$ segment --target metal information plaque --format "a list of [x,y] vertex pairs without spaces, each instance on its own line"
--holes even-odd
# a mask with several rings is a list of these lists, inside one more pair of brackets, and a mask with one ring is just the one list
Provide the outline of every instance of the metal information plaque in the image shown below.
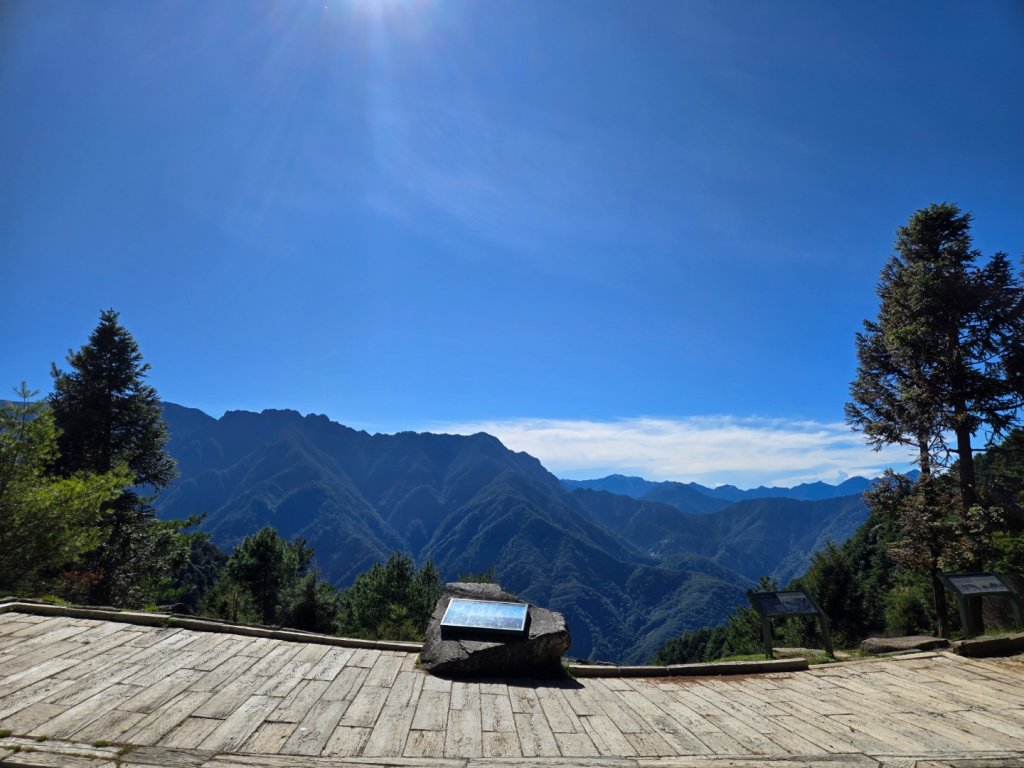
[[767,658],[773,658],[772,620],[791,617],[812,616],[817,618],[822,642],[827,653],[834,657],[829,624],[827,616],[805,591],[758,592],[752,590],[747,592],[748,600],[761,618],[764,649]]
[[819,610],[806,593],[799,591],[788,591],[786,592],[773,592],[753,593],[752,599],[756,600],[759,605],[754,606],[758,612],[770,618],[775,618],[791,616],[818,615]]
[[[976,604],[984,597],[1008,597],[1017,628],[1022,627],[1022,599],[1004,579],[1002,575],[990,572],[975,572],[963,573],[939,574],[941,581],[953,592],[957,602],[964,634],[968,637],[977,636],[984,631],[980,609]],[[975,607],[973,613],[970,607],[973,603]]]
[[528,604],[519,603],[452,598],[441,621],[442,632],[460,631],[517,634],[525,633],[528,614]]
[[975,596],[1005,594],[1012,592],[1009,588],[995,573],[982,573],[954,574],[945,574],[944,579],[954,592],[966,596]]

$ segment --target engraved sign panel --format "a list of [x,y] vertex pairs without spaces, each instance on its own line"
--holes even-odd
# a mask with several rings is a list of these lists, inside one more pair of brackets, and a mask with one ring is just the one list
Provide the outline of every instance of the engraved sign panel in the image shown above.
[[808,596],[803,591],[789,591],[787,592],[775,592],[753,593],[751,598],[756,599],[761,614],[771,618],[787,616],[812,615],[818,614],[818,610]]
[[990,594],[1003,594],[1012,592],[994,573],[975,573],[973,574],[947,574],[946,578],[953,588],[963,596],[970,596]]
[[441,630],[468,630],[510,633],[521,633],[525,630],[529,604],[506,602],[476,600],[460,598],[452,598],[441,621]]

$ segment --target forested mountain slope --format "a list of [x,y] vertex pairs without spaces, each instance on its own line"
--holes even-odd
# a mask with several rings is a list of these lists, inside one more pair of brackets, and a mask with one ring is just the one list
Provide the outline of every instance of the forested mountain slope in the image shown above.
[[492,568],[500,583],[528,599],[565,613],[573,631],[573,656],[639,661],[647,658],[665,639],[688,629],[720,622],[744,597],[744,590],[762,573],[790,572],[831,529],[839,537],[846,527],[828,520],[825,508],[796,513],[788,509],[803,502],[779,501],[776,507],[732,505],[700,515],[689,515],[669,505],[590,491],[570,492],[532,456],[510,451],[489,434],[462,436],[408,433],[371,435],[335,423],[322,416],[302,416],[293,411],[231,412],[216,420],[196,410],[165,403],[164,412],[171,435],[169,451],[179,464],[180,477],[156,502],[162,518],[206,512],[204,527],[227,550],[264,525],[273,525],[284,537],[302,536],[314,547],[322,574],[340,587],[396,549],[410,553],[417,561],[434,560],[446,580]]

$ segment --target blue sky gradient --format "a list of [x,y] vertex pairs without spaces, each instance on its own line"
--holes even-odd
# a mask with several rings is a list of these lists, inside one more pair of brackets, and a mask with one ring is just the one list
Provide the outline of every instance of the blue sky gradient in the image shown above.
[[[848,444],[841,412],[855,367],[853,335],[877,309],[874,286],[899,224],[931,202],[952,201],[975,214],[975,244],[983,253],[1024,251],[1024,5],[1014,0],[983,2],[480,2],[393,0],[48,3],[7,1],[0,5],[0,349],[0,385],[49,389],[49,364],[84,343],[102,308],[115,307],[153,367],[151,380],[164,398],[218,415],[226,410],[289,407],[373,431],[491,429],[512,448],[531,451],[556,473],[578,478],[622,470],[651,478],[756,485],[841,477],[903,460]],[[822,438],[780,465],[773,447],[803,433]],[[668,442],[651,437],[652,422],[676,436]],[[716,447],[731,433],[733,451]]]

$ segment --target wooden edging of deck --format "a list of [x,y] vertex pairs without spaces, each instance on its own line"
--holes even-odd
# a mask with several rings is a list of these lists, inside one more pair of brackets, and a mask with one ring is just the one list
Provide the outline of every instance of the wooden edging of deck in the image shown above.
[[810,666],[806,658],[787,658],[767,660],[699,663],[663,666],[625,666],[582,664],[569,664],[569,672],[576,677],[631,677],[702,676],[757,674],[772,672],[786,672],[807,670]]
[[65,606],[47,602],[4,597],[0,602],[0,614],[13,611],[39,615],[71,617],[152,626],[178,628],[197,631],[227,633],[245,636],[345,647],[419,653],[422,647],[422,643],[397,641],[378,641],[355,638],[347,638],[295,630],[244,624],[237,624],[176,614],[154,613],[139,611],[119,610],[112,608]]
[[[421,643],[398,641],[378,641],[355,638],[347,638],[295,630],[233,623],[176,614],[123,610],[106,607],[70,606],[23,598],[0,597],[0,614],[13,611],[46,616],[58,616],[208,632],[227,633],[244,636],[345,647],[419,653],[423,647]],[[772,660],[702,663],[662,666],[571,663],[566,665],[571,676],[582,678],[620,678],[678,676],[707,676],[757,674],[806,670],[810,666],[804,657]]]

